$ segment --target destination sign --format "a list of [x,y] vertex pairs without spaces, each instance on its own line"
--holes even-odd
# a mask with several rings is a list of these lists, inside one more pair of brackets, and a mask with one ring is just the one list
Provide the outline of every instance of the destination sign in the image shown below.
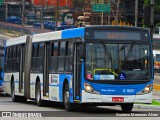
[[126,32],[128,31],[112,31],[114,32],[110,31],[94,31],[94,39],[100,39],[115,40],[145,40],[147,39],[148,41],[148,34],[146,33],[136,32],[132,31]]

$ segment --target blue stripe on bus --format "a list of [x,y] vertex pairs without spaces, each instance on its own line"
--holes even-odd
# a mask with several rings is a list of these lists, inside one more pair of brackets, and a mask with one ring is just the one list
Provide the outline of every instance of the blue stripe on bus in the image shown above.
[[[90,84],[96,91],[100,92],[101,95],[135,95],[139,92],[143,90],[145,86],[149,84],[153,84],[153,80],[149,81],[148,83],[144,84],[135,84],[121,85],[107,84],[91,83]],[[90,82],[84,81],[87,83],[88,83]]]
[[62,39],[73,38],[80,37],[84,37],[84,28],[75,28],[77,29],[63,30],[62,33]]

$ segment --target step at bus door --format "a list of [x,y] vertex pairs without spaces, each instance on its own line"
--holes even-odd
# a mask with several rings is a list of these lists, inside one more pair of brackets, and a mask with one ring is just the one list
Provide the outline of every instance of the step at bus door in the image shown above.
[[80,100],[80,96],[81,82],[81,71],[82,65],[80,60],[82,56],[82,44],[77,44],[75,45],[74,56],[74,83],[73,81],[74,87],[74,99],[76,100]]
[[24,59],[25,47],[23,45],[19,45],[18,47],[18,51],[17,49],[19,56],[18,54],[19,58],[18,56],[19,66],[19,92],[22,92],[23,88],[24,76],[23,77],[24,69]]
[[49,62],[50,48],[50,43],[44,43],[44,76],[43,81],[44,79],[43,84],[44,82],[43,87],[43,91],[44,89],[43,94],[45,96],[49,96]]

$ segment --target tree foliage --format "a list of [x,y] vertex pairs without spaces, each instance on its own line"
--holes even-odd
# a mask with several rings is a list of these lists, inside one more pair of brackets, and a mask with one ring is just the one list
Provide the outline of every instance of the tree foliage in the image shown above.
[[[155,11],[160,11],[160,0],[154,0],[154,5]],[[152,0],[144,0],[144,6],[146,6],[150,5],[150,1]]]

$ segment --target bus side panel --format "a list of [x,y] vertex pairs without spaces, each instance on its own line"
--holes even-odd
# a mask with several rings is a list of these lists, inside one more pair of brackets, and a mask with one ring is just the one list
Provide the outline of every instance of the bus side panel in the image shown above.
[[4,73],[4,83],[3,81],[4,92],[8,94],[11,94],[11,78],[12,74],[10,73]]
[[60,87],[60,75],[58,74],[49,74],[49,100],[54,101],[60,101],[60,93],[59,95]]
[[73,98],[72,93],[73,95],[72,87],[70,87],[70,80],[72,80],[72,75],[70,74],[49,74],[49,98],[52,102],[53,101],[63,102],[63,86],[64,88],[63,84],[65,79],[67,80],[70,88],[70,102],[73,102]]

